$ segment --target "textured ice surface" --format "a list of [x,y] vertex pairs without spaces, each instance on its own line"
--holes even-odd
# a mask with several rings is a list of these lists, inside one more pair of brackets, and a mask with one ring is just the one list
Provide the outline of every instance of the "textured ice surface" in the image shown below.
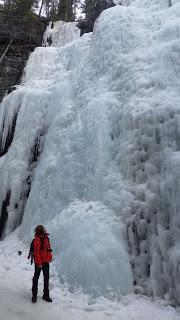
[[[58,47],[57,33],[55,39],[55,47],[38,48],[31,55],[25,70],[24,82],[22,86],[4,99],[1,106],[2,115],[7,123],[11,124],[11,114],[19,110],[14,138],[8,152],[0,161],[2,186],[1,200],[10,188],[12,194],[9,208],[9,216],[6,231],[6,235],[16,226],[20,212],[16,204],[20,201],[24,183],[29,175],[29,158],[36,137],[43,136],[43,151],[33,171],[31,189],[25,210],[21,233],[22,237],[29,239],[36,224],[41,223],[49,225],[55,246],[55,224],[59,225],[59,241],[66,241],[62,236],[72,220],[78,233],[84,238],[83,226],[89,228],[87,234],[92,235],[92,223],[98,220],[99,202],[112,217],[107,219],[107,214],[102,214],[103,220],[102,227],[106,234],[109,248],[114,242],[116,248],[116,232],[111,226],[116,218],[117,228],[122,229],[122,221],[127,226],[127,239],[134,279],[138,290],[170,299],[179,304],[180,279],[179,260],[180,234],[179,199],[180,187],[179,183],[180,117],[179,104],[180,46],[179,41],[180,3],[172,2],[173,6],[169,7],[167,1],[149,0],[129,1],[129,6],[118,6],[104,11],[95,24],[93,34],[85,35],[79,39],[62,47]],[[72,287],[83,285],[85,291],[93,292],[91,278],[72,278],[76,271],[67,267],[70,262],[67,251],[67,256],[59,262],[63,279],[68,281],[66,271]],[[76,226],[79,220],[78,205],[72,208],[73,201],[78,201],[83,213],[91,201],[98,204],[93,206],[96,215],[91,220],[85,219],[82,229]],[[102,254],[111,255],[102,245],[102,251],[93,251],[94,265],[98,275],[104,270],[108,277],[108,258],[101,271],[97,263]],[[119,261],[115,250],[111,272],[116,274]],[[65,248],[71,249],[73,239],[77,241],[75,232],[72,239],[68,236]],[[108,293],[103,287],[103,282],[99,281],[95,292]],[[83,260],[80,249],[73,258],[75,262]],[[121,255],[126,257],[126,248],[119,239]],[[118,272],[130,283],[131,273]],[[98,225],[97,230],[99,245],[104,241]],[[88,246],[85,241],[83,249],[85,258],[88,251]],[[60,218],[67,214],[72,217],[69,222]],[[12,111],[4,113],[5,102]],[[112,279],[110,287],[117,293]],[[54,253],[61,252],[61,243]],[[10,102],[13,96],[15,105],[11,106]],[[18,110],[18,102],[21,96],[21,104]],[[4,129],[3,141],[8,129]],[[119,231],[120,240],[123,234]],[[119,284],[123,281],[120,277]]]

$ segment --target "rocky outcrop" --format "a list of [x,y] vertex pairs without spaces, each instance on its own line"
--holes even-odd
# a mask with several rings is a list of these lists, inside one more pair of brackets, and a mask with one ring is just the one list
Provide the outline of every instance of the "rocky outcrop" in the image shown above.
[[45,18],[40,18],[37,16],[32,14],[32,15],[24,17],[16,15],[13,15],[9,18],[2,7],[0,7],[0,102],[5,94],[11,92],[14,88],[15,85],[19,83],[21,78],[23,69],[30,53],[38,46],[41,46],[42,38],[44,32],[46,27],[47,22]]

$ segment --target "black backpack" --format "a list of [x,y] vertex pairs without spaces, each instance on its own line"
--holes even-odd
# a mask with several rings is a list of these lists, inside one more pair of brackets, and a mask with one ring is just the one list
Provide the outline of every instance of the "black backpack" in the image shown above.
[[[28,256],[28,260],[29,258],[31,262],[31,266],[33,264],[34,260],[34,239],[33,239],[30,245],[29,253]],[[44,249],[43,248],[43,242],[44,238],[40,237],[41,243],[40,250]]]

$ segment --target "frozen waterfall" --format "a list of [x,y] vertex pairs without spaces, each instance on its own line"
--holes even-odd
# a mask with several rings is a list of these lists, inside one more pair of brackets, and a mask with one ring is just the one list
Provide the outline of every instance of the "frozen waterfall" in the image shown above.
[[[91,34],[87,35],[69,44],[70,40],[77,38],[79,31],[74,23],[70,24],[56,22],[52,29],[48,27],[44,35],[44,43],[47,47],[38,48],[31,55],[25,69],[22,84],[19,88],[4,99],[1,108],[2,129],[3,135],[1,140],[5,142],[13,124],[13,118],[17,118],[12,142],[7,152],[1,159],[4,185],[2,190],[9,191],[7,210],[8,216],[2,235],[8,235],[21,221],[24,212],[21,234],[22,238],[31,239],[35,225],[41,223],[45,224],[50,232],[55,253],[55,258],[61,282],[66,283],[74,290],[82,286],[85,293],[90,293],[94,296],[104,295],[112,298],[130,292],[132,288],[132,277],[127,249],[124,238],[125,230],[120,217],[117,217],[111,209],[103,203],[103,178],[108,175],[106,173],[109,169],[117,182],[118,174],[112,171],[111,164],[115,147],[112,135],[113,126],[116,121],[117,104],[111,93],[107,93],[102,100],[96,96],[94,101],[84,105],[84,98],[79,94],[80,101],[78,102],[78,84],[76,78],[76,70],[78,65],[82,68],[88,56],[90,48]],[[48,40],[51,36],[52,46],[48,47]],[[83,72],[77,69],[77,77]],[[115,113],[112,120],[111,111]],[[98,102],[99,109],[95,110]]]
[[61,282],[66,283],[74,290],[80,287],[86,292],[95,295],[104,295],[112,298],[132,291],[133,280],[137,291],[167,298],[180,304],[180,272],[179,267],[180,253],[179,210],[180,124],[179,67],[180,4],[174,0],[170,8],[166,0],[130,0],[123,1],[123,5],[114,7],[103,12],[96,22],[93,33],[86,34],[79,38],[79,31],[75,24],[59,22],[49,26],[44,36],[44,47],[38,48],[31,54],[25,69],[22,84],[4,99],[0,107],[1,156],[0,161],[0,174],[1,180],[0,201],[2,208],[0,223],[0,236],[6,236],[21,223],[21,238],[30,240],[34,227],[40,223],[46,225],[51,234],[55,254],[55,258]]

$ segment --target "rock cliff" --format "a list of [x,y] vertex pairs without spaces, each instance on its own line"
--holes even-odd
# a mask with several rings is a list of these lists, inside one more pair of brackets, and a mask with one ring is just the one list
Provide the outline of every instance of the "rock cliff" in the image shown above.
[[0,102],[5,94],[11,92],[14,88],[15,85],[19,83],[21,78],[23,69],[30,53],[34,50],[34,48],[41,45],[43,33],[46,27],[47,22],[45,18],[39,18],[38,16],[34,15],[23,17],[16,15],[9,17],[6,14],[3,7],[0,7]]

